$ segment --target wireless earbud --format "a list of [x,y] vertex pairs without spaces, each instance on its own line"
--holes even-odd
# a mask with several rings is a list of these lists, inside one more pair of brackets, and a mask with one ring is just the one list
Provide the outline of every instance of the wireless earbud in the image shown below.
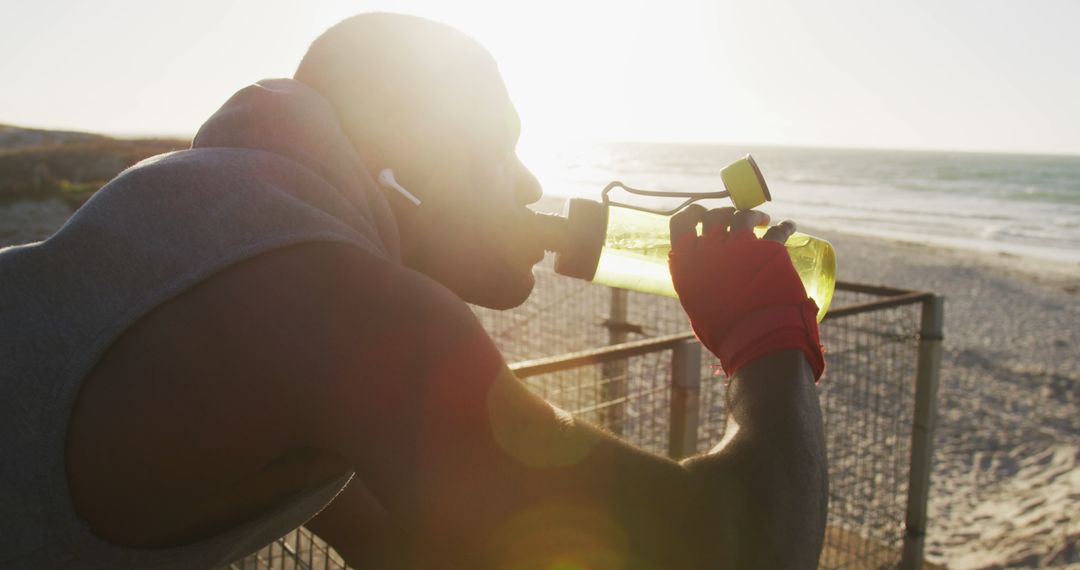
[[393,171],[389,168],[384,168],[379,174],[377,178],[377,183],[385,189],[396,191],[416,206],[420,206],[421,202],[418,198],[399,184],[395,179]]

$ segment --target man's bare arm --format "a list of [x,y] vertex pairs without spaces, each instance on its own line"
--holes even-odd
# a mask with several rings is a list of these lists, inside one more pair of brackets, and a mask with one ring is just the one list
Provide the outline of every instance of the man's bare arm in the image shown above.
[[303,525],[332,546],[350,566],[357,569],[416,570],[450,570],[454,568],[449,561],[439,558],[412,541],[412,537],[392,521],[385,509],[371,494],[362,481],[355,477],[344,490],[321,513]]
[[725,545],[723,558],[728,568],[816,568],[824,537],[827,503],[827,467],[821,413],[809,365],[800,351],[790,350],[762,358],[741,369],[727,389],[727,422],[723,441],[707,454],[683,462],[686,467],[707,481],[709,493],[715,493],[713,503],[723,506],[721,525],[714,534]]

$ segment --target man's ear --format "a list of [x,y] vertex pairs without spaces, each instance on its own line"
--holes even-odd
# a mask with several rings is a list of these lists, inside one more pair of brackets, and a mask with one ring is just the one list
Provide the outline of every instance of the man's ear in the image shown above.
[[367,143],[360,143],[356,140],[352,140],[353,146],[357,156],[367,171],[374,177],[378,175],[380,171],[388,167],[384,151],[375,145]]

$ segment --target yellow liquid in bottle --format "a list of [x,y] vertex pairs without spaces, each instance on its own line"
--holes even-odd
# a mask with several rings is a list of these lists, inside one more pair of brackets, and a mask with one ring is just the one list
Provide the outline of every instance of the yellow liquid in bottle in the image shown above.
[[[593,282],[615,287],[673,297],[677,296],[671,281],[668,265],[668,254],[670,250],[668,217],[617,207],[610,207],[608,213],[608,227],[605,244],[601,252],[597,269]],[[835,286],[836,262],[834,249],[827,241],[797,232],[784,243],[808,295],[819,307],[818,322],[824,317],[831,302]],[[760,227],[753,230],[760,238],[768,228]]]

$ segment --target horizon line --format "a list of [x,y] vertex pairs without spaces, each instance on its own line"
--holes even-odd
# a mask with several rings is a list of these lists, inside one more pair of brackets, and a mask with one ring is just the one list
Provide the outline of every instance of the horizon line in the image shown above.
[[[1040,150],[951,148],[887,146],[817,143],[805,144],[784,142],[701,140],[658,139],[654,140],[628,139],[608,139],[600,137],[568,137],[564,142],[577,145],[628,144],[686,145],[742,147],[757,147],[849,151],[978,154],[1025,156],[1080,157],[1080,149],[1060,151]],[[42,131],[64,132],[97,135],[121,139],[167,139],[192,140],[195,133],[186,133],[155,131],[93,131],[63,128],[29,127],[0,121],[0,127]]]

